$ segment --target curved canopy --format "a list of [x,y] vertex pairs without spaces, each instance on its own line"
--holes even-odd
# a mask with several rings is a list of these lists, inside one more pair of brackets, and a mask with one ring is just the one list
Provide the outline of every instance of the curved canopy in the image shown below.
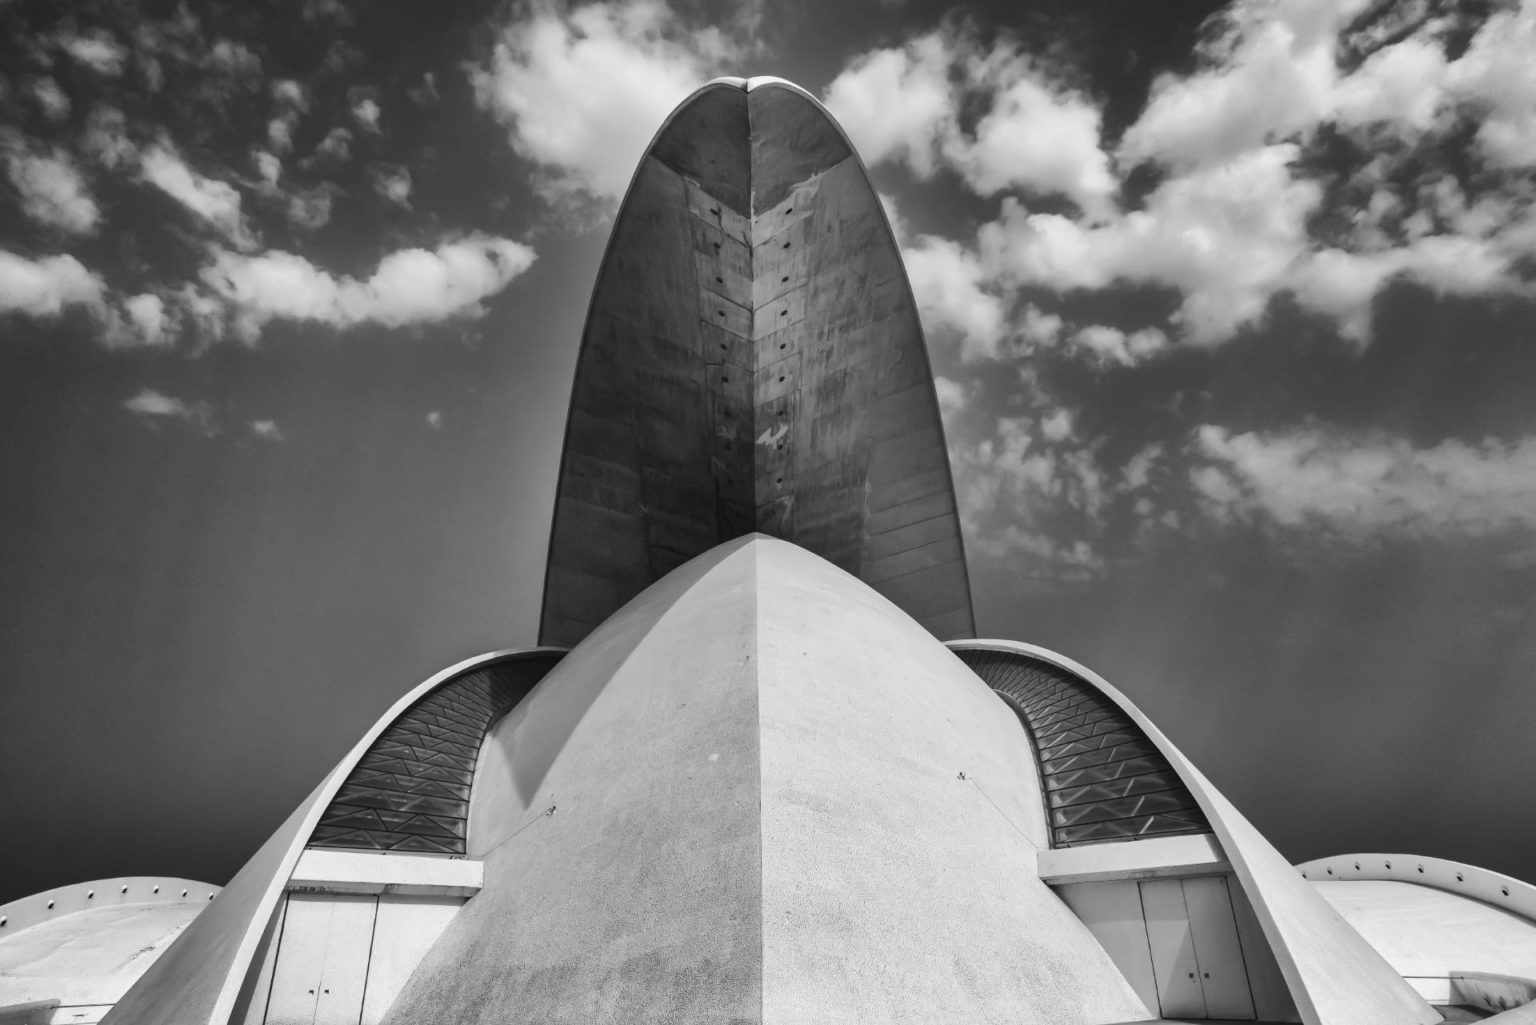
[[858,156],[827,112],[803,90],[775,79],[726,79],[704,86],[672,113],[639,165],[614,227],[592,300],[576,371],[552,525],[540,644],[573,646],[621,605],[683,562],[732,538],[757,532],[792,541],[860,577],[942,638],[973,636],[973,615],[946,447],[922,331],[895,239]]

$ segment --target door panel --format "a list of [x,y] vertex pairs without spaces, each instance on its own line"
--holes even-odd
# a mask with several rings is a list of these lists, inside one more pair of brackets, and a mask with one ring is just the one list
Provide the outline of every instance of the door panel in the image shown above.
[[266,1016],[266,1025],[358,1025],[376,904],[376,898],[301,894],[290,894],[272,978],[272,989]]
[[1150,1013],[1155,1015],[1160,1007],[1138,885],[1134,880],[1069,884],[1057,888],[1058,895],[1087,926],[1141,999]]
[[396,896],[380,896],[369,965],[367,990],[360,1025],[377,1025],[394,1002],[415,968],[464,903],[458,898]]
[[1182,885],[1178,879],[1144,881],[1139,884],[1152,960],[1163,1018],[1181,1017],[1204,1018],[1207,1014],[1200,981],[1198,964]]
[[1182,885],[1192,933],[1198,970],[1208,1017],[1220,1019],[1252,1020],[1255,1012],[1226,879],[1219,877],[1184,878]]

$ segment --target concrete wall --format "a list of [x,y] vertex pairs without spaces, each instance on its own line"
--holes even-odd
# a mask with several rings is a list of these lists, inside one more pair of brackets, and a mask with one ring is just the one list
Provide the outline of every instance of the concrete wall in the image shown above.
[[828,563],[785,543],[762,541],[755,545],[758,578],[757,651],[762,797],[763,1018],[769,1022],[1118,1022],[1152,1017],[1087,929],[1035,873],[1035,859],[1047,836],[1035,762],[1019,718],[979,678],[894,605]]
[[409,982],[385,1021],[393,1023],[614,1022],[742,1022],[759,1020],[761,936],[758,899],[757,711],[754,657],[755,578],[751,548],[737,541],[693,561],[635,599],[574,649],[490,734],[472,800],[468,851],[485,861],[484,889],[465,906]]
[[1033,761],[1017,717],[906,613],[846,573],[795,545],[760,537],[725,544],[648,589],[575,648],[492,733],[474,790],[469,853],[485,860],[485,883],[422,962],[386,1022],[834,1022],[1111,1022],[1144,1019],[1148,1013],[1083,925],[1034,874],[1035,851],[1046,835]]

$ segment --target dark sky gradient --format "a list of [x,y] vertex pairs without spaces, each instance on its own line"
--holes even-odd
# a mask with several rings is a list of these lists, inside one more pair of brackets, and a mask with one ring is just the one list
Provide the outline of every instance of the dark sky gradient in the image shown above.
[[[476,100],[471,78],[506,28],[555,9],[483,4],[373,4],[365,16],[313,1],[288,6],[119,4],[13,3],[1,9],[0,149],[72,152],[101,211],[93,230],[74,233],[25,214],[22,186],[0,178],[0,249],[34,261],[67,252],[104,280],[108,298],[51,314],[0,309],[0,900],[79,880],[126,874],[174,874],[223,883],[387,706],[429,674],[474,653],[534,643],[561,430],[585,310],[614,198],[548,184],[570,170],[516,149],[517,126]],[[1536,489],[1517,453],[1536,432],[1536,313],[1528,288],[1457,296],[1408,280],[1376,291],[1370,343],[1343,336],[1338,323],[1277,294],[1264,315],[1214,341],[1186,342],[1169,320],[1179,290],[1142,281],[1076,291],[986,283],[1016,329],[1030,303],[1076,324],[1160,325],[1172,340],[1166,352],[1122,366],[1061,343],[1007,346],[999,359],[966,359],[955,327],[936,315],[929,325],[935,371],[964,396],[947,420],[966,522],[980,631],[1045,645],[1091,666],[1131,696],[1291,860],[1373,849],[1449,857],[1536,881],[1536,779],[1527,756],[1536,710],[1536,516],[1519,501]],[[737,50],[698,69],[786,76],[819,95],[862,54],[937,31],[964,33],[978,52],[1011,39],[1099,110],[1106,149],[1141,115],[1158,72],[1191,73],[1209,3],[990,3],[961,8],[914,2],[675,7],[669,41],[717,23]],[[368,320],[344,327],[278,316],[243,338],[226,303],[219,331],[186,317],[171,343],[107,345],[107,311],[129,294],[208,287],[199,269],[241,245],[135,170],[93,163],[83,141],[93,109],[120,107],[140,154],[168,139],[189,167],[239,193],[250,255],[287,250],[332,274],[366,279],[385,254],[480,233],[532,245],[538,259],[482,301],[395,327]],[[1192,440],[1203,424],[1264,439],[1330,438],[1300,465],[1318,468],[1344,449],[1423,452],[1448,443],[1474,447],[1492,469],[1485,477],[1430,476],[1435,510],[1495,487],[1492,520],[1313,506],[1292,522],[1256,489],[1221,509],[1189,483],[1213,458]],[[1060,196],[967,190],[953,168],[924,179],[894,158],[870,162],[908,231],[971,244],[1010,194],[1040,210],[1073,209]],[[257,54],[260,69],[233,75],[163,53],[161,89],[145,86],[135,25],[197,23],[197,54],[225,37]],[[274,79],[300,80],[309,92],[277,190],[264,190],[251,154],[265,145]],[[1017,488],[1000,446],[1012,421],[1056,468],[1089,465],[1104,495],[1086,500],[1081,481]],[[1321,132],[1302,144],[1334,191],[1309,229],[1316,249],[1331,217],[1349,220],[1345,165]],[[120,76],[89,70],[60,47],[104,27],[131,53]],[[51,122],[28,92],[46,74],[71,98],[70,112]],[[372,182],[398,166],[412,174],[409,206],[379,199]],[[1172,172],[1118,169],[1127,207]],[[292,195],[329,194],[324,224],[284,214]],[[1116,484],[1150,444],[1164,446],[1140,486]],[[183,404],[158,416],[126,407],[147,389]],[[336,125],[353,132],[346,158],[314,154]],[[364,97],[383,110],[375,135],[348,113]],[[1497,5],[1443,5],[1472,28]],[[1092,552],[1081,566],[1060,554],[1080,541]],[[1042,425],[1064,409],[1072,426],[1053,435]],[[1470,130],[1444,143],[1471,153]]]

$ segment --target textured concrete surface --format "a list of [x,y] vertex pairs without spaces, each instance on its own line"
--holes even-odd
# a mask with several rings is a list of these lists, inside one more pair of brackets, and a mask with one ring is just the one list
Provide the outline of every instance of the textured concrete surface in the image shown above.
[[[1431,1025],[1442,1017],[1350,926],[1133,703],[1101,677],[1076,662],[1038,646],[1003,640],[954,641],[950,646],[1012,651],[1051,662],[1092,683],[1125,711],[1157,746],[1196,798],[1233,870],[1270,946],[1301,1020],[1308,1025]],[[1278,1015],[1260,1005],[1259,1016]],[[1262,998],[1256,986],[1255,1002]]]
[[1126,1021],[1148,1014],[1084,926],[1034,874],[1035,850],[1046,834],[1032,757],[1017,717],[953,656],[899,608],[843,571],[798,547],[761,536],[724,544],[643,593],[574,649],[492,733],[474,791],[469,853],[486,861],[486,880],[408,983],[387,1022],[739,1022]]
[[788,83],[729,80],[707,85],[674,111],[643,158],[617,218],[598,277],[579,354],[559,478],[541,626],[542,643],[572,645],[651,582],[720,542],[755,531],[792,540],[870,583],[941,637],[971,636],[974,627],[954,495],[926,347],[895,240],[864,170],[841,131],[813,98]]

